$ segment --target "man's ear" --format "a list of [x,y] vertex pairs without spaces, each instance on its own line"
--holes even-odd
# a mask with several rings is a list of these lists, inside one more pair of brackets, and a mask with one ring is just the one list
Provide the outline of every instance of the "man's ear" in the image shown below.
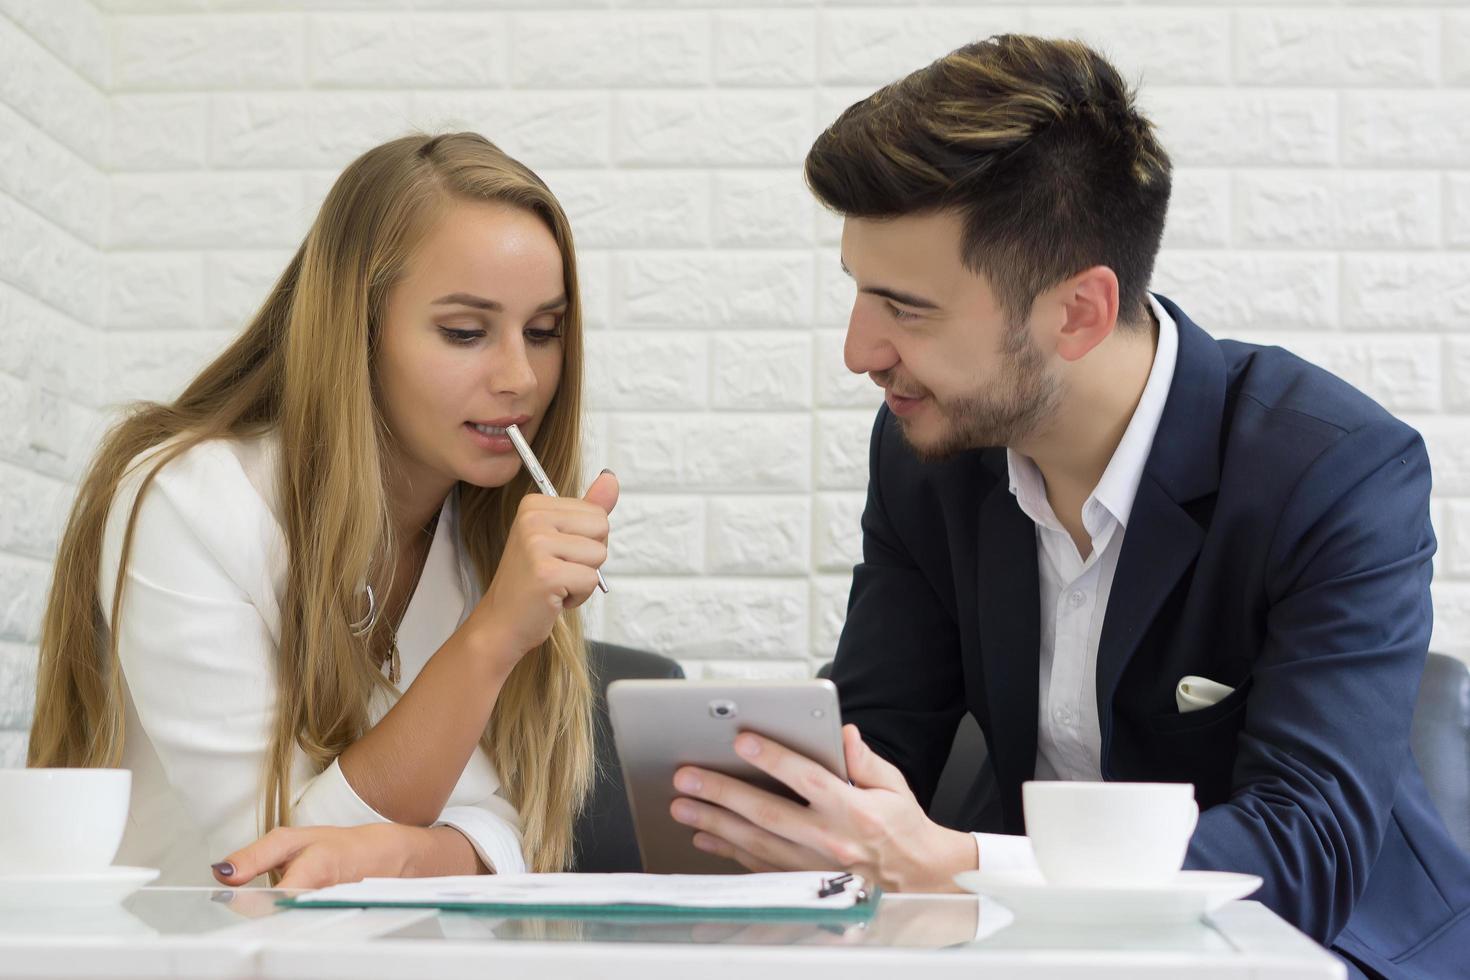
[[1060,284],[1057,295],[1064,313],[1064,321],[1057,337],[1056,351],[1067,361],[1079,360],[1110,336],[1116,328],[1119,311],[1119,289],[1116,274],[1107,266],[1098,265],[1089,268]]

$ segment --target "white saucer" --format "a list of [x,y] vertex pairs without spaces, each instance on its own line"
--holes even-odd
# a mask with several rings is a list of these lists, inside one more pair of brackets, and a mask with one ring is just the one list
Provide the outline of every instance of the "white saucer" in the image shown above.
[[0,874],[0,908],[10,909],[43,907],[50,908],[92,908],[115,905],[140,888],[157,878],[160,873],[157,869],[120,866],[112,866],[97,872],[58,874]]
[[1259,888],[1263,880],[1254,875],[1207,871],[1182,871],[1170,882],[1155,886],[1068,886],[1048,885],[1036,869],[991,872],[969,871],[954,876],[960,888],[998,900],[1021,919],[1039,918],[1072,923],[1191,922],[1231,901],[1248,896]]

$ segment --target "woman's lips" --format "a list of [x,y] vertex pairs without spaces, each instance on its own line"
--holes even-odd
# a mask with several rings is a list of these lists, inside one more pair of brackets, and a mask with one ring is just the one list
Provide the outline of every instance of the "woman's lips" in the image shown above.
[[466,422],[463,427],[467,434],[482,450],[497,454],[514,452],[514,446],[503,427],[484,426],[471,422]]

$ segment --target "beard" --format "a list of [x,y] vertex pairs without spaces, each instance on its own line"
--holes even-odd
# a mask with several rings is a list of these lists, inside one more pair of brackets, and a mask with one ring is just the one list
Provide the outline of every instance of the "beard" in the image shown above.
[[[943,400],[914,384],[899,385],[906,392],[912,390],[931,398],[942,420],[943,430],[935,439],[918,443],[906,420],[899,418],[901,431],[915,455],[925,462],[940,462],[968,450],[1015,445],[1034,432],[1053,415],[1061,398],[1061,380],[1048,370],[1045,359],[1024,323],[1009,325],[1002,342],[1001,361],[995,383],[974,392]],[[874,378],[886,386],[893,376],[884,371]]]

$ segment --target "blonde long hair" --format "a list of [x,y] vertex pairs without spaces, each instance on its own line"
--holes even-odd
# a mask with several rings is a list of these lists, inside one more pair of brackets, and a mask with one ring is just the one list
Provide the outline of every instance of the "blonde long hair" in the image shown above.
[[[279,490],[290,557],[277,662],[278,709],[263,778],[262,831],[291,822],[291,761],[298,746],[320,771],[367,730],[370,699],[387,684],[378,665],[390,639],[386,622],[357,637],[350,626],[364,616],[361,582],[371,582],[385,596],[397,550],[385,487],[388,433],[374,393],[374,355],[388,292],[402,275],[413,245],[439,211],[454,200],[498,202],[525,209],[544,220],[562,253],[566,296],[562,381],[535,439],[535,451],[560,494],[578,494],[583,342],[572,230],[558,202],[540,178],[476,133],[399,138],[362,154],[337,180],[300,248],[243,334],[169,404],[141,403],[107,434],[79,490],[61,542],[41,632],[36,707],[27,756],[29,766],[118,766],[123,753],[124,719],[116,628],[108,630],[101,603],[108,599],[116,626],[139,503],[159,468],[208,439],[276,433],[282,447]],[[572,854],[572,822],[586,795],[592,775],[590,682],[579,616],[570,611],[561,617],[548,640],[521,661],[503,688],[481,741],[521,816],[524,851],[533,870],[560,870]],[[492,579],[528,477],[522,472],[504,489],[460,485],[461,541],[485,584]],[[120,482],[144,453],[147,471],[127,522],[114,596],[100,596],[99,573],[104,527]]]

